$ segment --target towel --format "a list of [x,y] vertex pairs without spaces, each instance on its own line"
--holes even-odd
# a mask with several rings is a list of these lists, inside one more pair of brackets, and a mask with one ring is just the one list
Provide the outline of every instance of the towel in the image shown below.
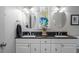
[[19,38],[22,36],[22,29],[20,24],[17,24],[16,33],[16,37]]

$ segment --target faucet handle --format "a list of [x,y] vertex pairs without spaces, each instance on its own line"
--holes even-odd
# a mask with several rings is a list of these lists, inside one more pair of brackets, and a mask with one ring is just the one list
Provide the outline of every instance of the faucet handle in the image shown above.
[[0,47],[5,47],[7,44],[8,43],[2,42],[0,45]]

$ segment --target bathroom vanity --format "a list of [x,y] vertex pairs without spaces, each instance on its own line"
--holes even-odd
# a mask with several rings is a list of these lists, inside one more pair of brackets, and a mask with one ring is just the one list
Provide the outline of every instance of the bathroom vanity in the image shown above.
[[76,53],[78,49],[77,48],[77,44],[79,40],[75,37],[70,36],[68,37],[41,37],[37,36],[39,37],[28,37],[16,38],[16,53]]
[[[69,19],[67,18],[68,12],[67,14],[66,8],[62,7],[62,8],[58,6],[54,8],[50,7],[42,7],[36,8],[38,7],[32,7],[34,8],[36,13],[35,13],[32,11],[30,11],[34,13],[28,14],[27,12],[26,15],[30,15],[26,17],[29,18],[28,21],[23,22],[26,23],[22,26],[22,28],[23,26],[22,31],[27,31],[25,32],[29,31],[27,35],[25,37],[24,35],[20,38],[16,38],[16,53],[74,53],[79,52],[78,44],[79,40],[75,37],[73,36],[75,35],[71,36],[69,35],[71,35],[75,33],[76,32],[73,32],[75,29],[73,29],[70,25],[69,20],[70,18]],[[32,31],[38,32],[38,31],[41,33],[37,34],[33,33]],[[42,37],[44,36],[43,35],[47,35],[46,37]],[[59,10],[54,10],[57,8]],[[73,30],[72,32],[72,34],[71,32],[70,34],[71,30]],[[51,33],[46,33],[49,31]],[[33,34],[34,35],[36,36],[34,38]],[[64,9],[63,11],[61,10]],[[65,31],[67,32],[62,32]],[[59,36],[54,36],[57,35]],[[64,37],[62,36],[65,35]],[[27,9],[26,7],[25,9]],[[70,17],[70,13],[69,16]],[[25,20],[27,20],[26,18]],[[67,22],[68,20],[68,24]],[[40,34],[44,34],[42,35]],[[32,36],[30,36],[31,34]],[[27,25],[29,26],[26,26]],[[59,32],[56,32],[57,31]]]

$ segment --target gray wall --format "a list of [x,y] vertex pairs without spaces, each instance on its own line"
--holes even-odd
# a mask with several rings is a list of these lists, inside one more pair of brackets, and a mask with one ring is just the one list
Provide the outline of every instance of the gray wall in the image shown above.
[[67,28],[67,29],[69,33],[69,34],[74,35],[75,35],[79,36],[79,26],[71,26],[70,23],[71,18],[71,14],[79,14],[79,7],[67,7],[67,21],[65,29]]
[[[79,14],[79,7],[77,6],[73,6],[75,7],[64,7],[67,9],[65,11],[67,19],[66,21],[66,25],[62,28],[53,28],[53,24],[51,21],[51,23],[52,27],[51,25],[52,30],[50,31],[66,31],[71,35],[79,36],[79,26],[74,26],[70,25],[71,17],[72,14]],[[51,20],[52,20],[52,19],[51,18]]]
[[[4,7],[0,7],[0,45],[5,39],[5,32],[4,29],[5,31],[4,27],[5,29],[4,25],[5,27],[4,22]],[[3,51],[0,47],[0,53],[3,52]]]

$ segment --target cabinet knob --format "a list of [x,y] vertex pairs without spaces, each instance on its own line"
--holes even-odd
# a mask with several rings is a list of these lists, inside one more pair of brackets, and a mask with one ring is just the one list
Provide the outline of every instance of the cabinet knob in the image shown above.
[[59,49],[55,48],[55,52],[56,51]]
[[36,48],[34,48],[34,51],[36,51]]
[[46,43],[47,43],[47,41],[43,41]]
[[28,47],[30,47],[30,44],[28,44]]
[[45,50],[46,51],[47,51],[46,47]]

